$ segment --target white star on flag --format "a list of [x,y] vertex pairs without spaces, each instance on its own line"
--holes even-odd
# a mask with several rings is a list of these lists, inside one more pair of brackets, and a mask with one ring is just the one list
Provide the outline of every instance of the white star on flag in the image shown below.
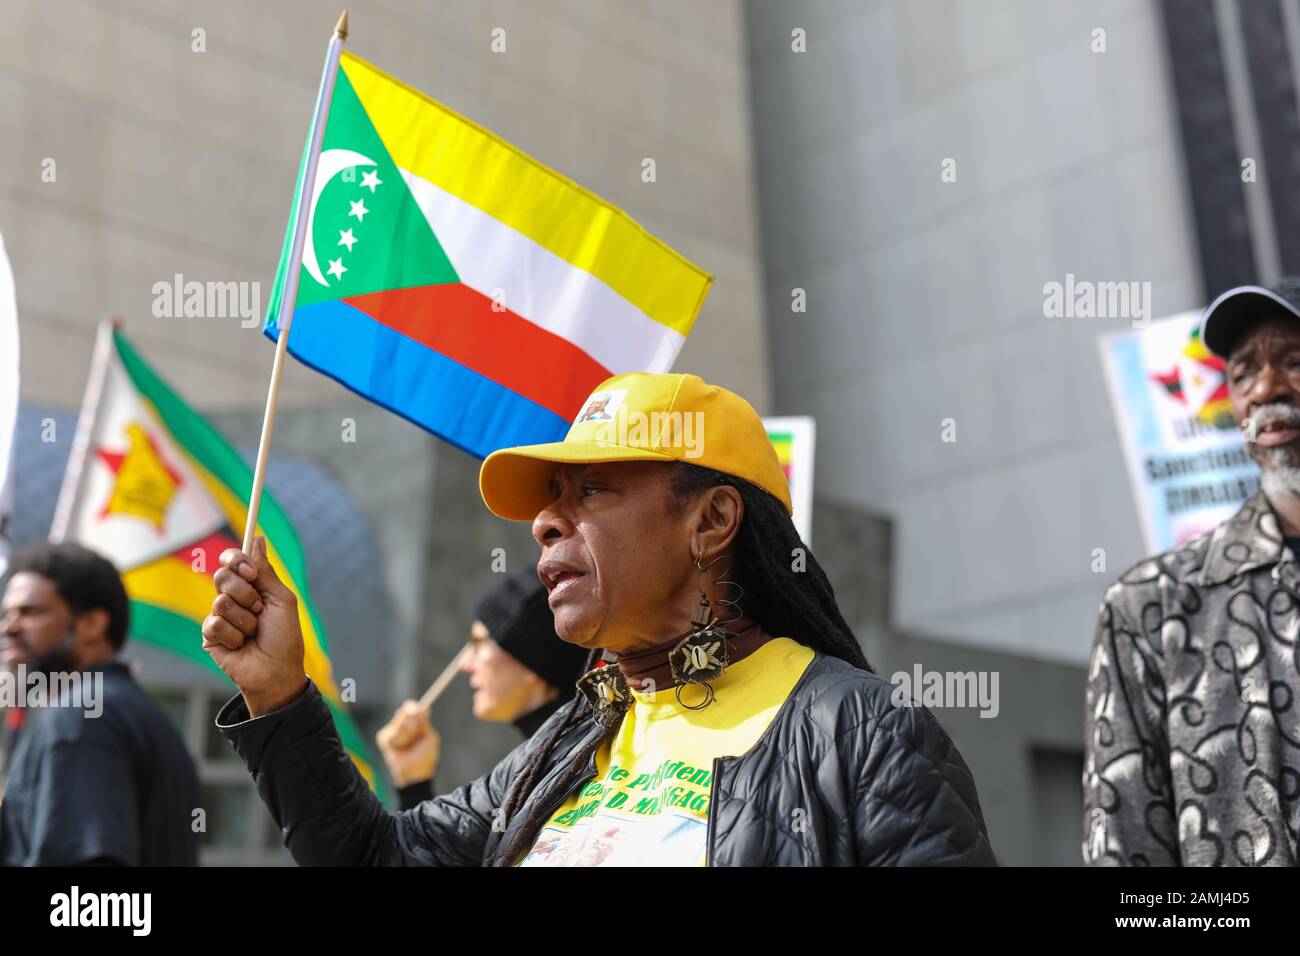
[[331,259],[326,273],[341,279],[342,274],[348,270],[339,259]]
[[351,209],[348,216],[356,216],[359,222],[363,221],[365,215],[370,211],[364,205],[364,200],[358,201],[349,201]]
[[353,230],[350,228],[346,230],[340,230],[340,237],[338,245],[346,245],[350,253],[354,244],[358,241],[353,234]]
[[373,195],[377,186],[382,184],[382,180],[379,179],[376,172],[372,171],[363,173],[363,178],[360,186],[363,188],[369,188]]

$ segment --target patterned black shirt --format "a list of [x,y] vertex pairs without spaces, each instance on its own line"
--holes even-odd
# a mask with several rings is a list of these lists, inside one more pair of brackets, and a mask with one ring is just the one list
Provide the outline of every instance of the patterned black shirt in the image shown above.
[[1282,538],[1274,512],[1261,491],[1248,501],[1232,519],[1180,546],[1137,564],[1105,592],[1094,643],[1087,692],[1087,755],[1084,773],[1084,860],[1091,865],[1296,865],[1300,820],[1300,706],[1300,562]]

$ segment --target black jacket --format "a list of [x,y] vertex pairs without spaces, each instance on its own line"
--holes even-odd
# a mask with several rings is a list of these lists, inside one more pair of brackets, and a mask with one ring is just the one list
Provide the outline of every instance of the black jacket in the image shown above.
[[182,738],[158,704],[136,683],[126,663],[114,659],[82,672],[81,678],[92,686],[102,677],[98,715],[63,698],[58,706],[32,708],[28,713],[8,770],[8,789],[0,806],[0,865],[45,866],[99,865],[192,866],[198,863],[199,837],[191,826],[194,808],[202,806],[197,770]]
[[[971,772],[936,719],[922,707],[894,706],[890,682],[818,652],[758,743],[746,755],[717,758],[708,818],[707,859],[708,865],[995,865]],[[598,730],[590,719],[579,722],[556,742],[527,803],[512,819],[494,825],[507,788],[532,751],[575,704],[568,703],[484,777],[394,816],[381,806],[344,752],[319,692],[311,685],[300,698],[276,712],[251,720],[240,696],[229,701],[217,716],[217,725],[244,759],[294,858],[303,865],[494,865],[534,800],[553,810],[597,773],[594,758],[578,784],[562,791],[556,784],[564,765]]]

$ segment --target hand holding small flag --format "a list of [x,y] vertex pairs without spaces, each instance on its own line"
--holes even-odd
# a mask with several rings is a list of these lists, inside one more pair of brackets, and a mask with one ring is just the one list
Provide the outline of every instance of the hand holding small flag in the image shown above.
[[402,787],[434,778],[439,761],[441,749],[441,737],[430,723],[428,710],[415,700],[407,700],[398,708],[393,717],[376,735],[376,741],[396,785]]
[[268,560],[266,540],[258,535],[253,542],[251,556],[234,547],[221,552],[221,568],[212,576],[218,593],[212,604],[212,613],[202,622],[203,645],[219,668],[236,683],[253,718],[280,708],[300,695],[308,683],[304,667],[304,645],[295,593],[282,582]]

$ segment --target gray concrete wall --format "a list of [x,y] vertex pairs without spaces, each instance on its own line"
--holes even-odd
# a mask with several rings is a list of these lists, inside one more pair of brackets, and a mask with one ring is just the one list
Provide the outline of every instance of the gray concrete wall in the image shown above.
[[815,554],[827,573],[847,622],[861,641],[874,671],[891,679],[898,671],[912,676],[919,665],[923,672],[997,675],[996,714],[985,718],[977,706],[932,707],[974,776],[992,846],[1001,863],[1012,865],[1079,865],[1083,805],[1079,780],[1082,771],[1084,670],[1073,666],[1026,659],[1020,656],[953,643],[944,636],[894,626],[890,595],[894,588],[896,524],[853,507],[819,499],[814,512]]
[[[895,523],[894,622],[978,647],[1077,664],[1086,660],[1097,605],[1108,580],[1141,555],[1141,541],[1098,359],[1097,337],[1126,320],[1044,318],[1043,285],[1072,273],[1082,280],[1151,282],[1155,318],[1198,306],[1201,292],[1157,12],[1152,2],[1043,3],[1030,0],[883,0],[789,4],[759,0],[747,6],[767,298],[777,409],[818,418],[817,495],[887,514]],[[789,310],[794,287],[807,289],[807,314]],[[807,53],[791,52],[791,29],[807,31]],[[1092,549],[1106,549],[1108,572],[1092,572]],[[940,181],[943,160],[955,160],[956,181]],[[1106,52],[1091,51],[1096,28],[1106,30]],[[943,420],[954,420],[956,442],[942,442]]]
[[[1045,318],[1043,285],[1071,274],[1092,281],[1150,281],[1153,318],[1198,306],[1202,294],[1157,9],[1151,2],[1042,3],[1031,0],[811,0],[798,4],[758,0],[746,5],[767,309],[776,411],[817,416],[816,549],[877,670],[997,673],[1001,710],[990,720],[971,707],[935,709],[975,775],[994,848],[1004,863],[1079,863],[1084,672],[1100,597],[1109,582],[1143,550],[1098,357],[1097,337],[1129,320]],[[807,312],[791,311],[795,288],[805,289]],[[1106,571],[1093,572],[1094,548],[1106,549]],[[805,30],[806,53],[791,49],[794,29]],[[1106,52],[1092,52],[1097,28],[1105,29]],[[943,442],[943,420],[953,419],[956,441]],[[948,159],[955,161],[955,182],[940,179]]]

